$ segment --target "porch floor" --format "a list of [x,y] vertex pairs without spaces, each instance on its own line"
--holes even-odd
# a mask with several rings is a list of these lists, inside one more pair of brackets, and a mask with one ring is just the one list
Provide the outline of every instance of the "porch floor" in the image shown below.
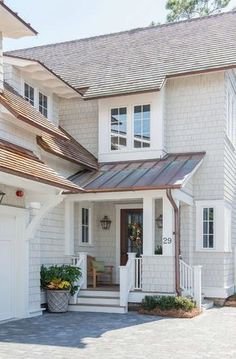
[[95,291],[118,291],[120,290],[120,286],[118,285],[108,285],[100,284],[99,286],[99,284],[95,287],[97,288],[93,288],[93,286],[91,285],[88,286],[86,290]]

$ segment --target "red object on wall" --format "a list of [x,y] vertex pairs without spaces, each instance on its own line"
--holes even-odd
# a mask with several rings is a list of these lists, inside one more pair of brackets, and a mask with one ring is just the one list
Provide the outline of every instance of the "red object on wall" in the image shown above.
[[16,192],[16,196],[19,197],[23,197],[24,196],[24,192],[21,190],[17,190]]

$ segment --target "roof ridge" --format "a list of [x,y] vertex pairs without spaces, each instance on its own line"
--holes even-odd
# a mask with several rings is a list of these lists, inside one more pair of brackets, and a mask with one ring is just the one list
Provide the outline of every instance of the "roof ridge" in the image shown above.
[[69,44],[86,41],[90,40],[94,40],[100,38],[104,38],[114,36],[142,31],[147,31],[153,29],[160,29],[158,28],[177,26],[182,24],[185,23],[190,23],[199,21],[203,21],[218,17],[227,16],[234,14],[236,14],[236,10],[232,9],[232,10],[219,13],[212,15],[205,16],[189,19],[165,23],[153,26],[140,27],[109,33],[87,37],[71,40],[69,40],[53,43],[42,45],[35,46],[26,48],[21,48],[16,50],[12,50],[4,52],[4,54],[14,54],[15,52],[22,51],[32,50],[37,49],[57,46],[60,45]]

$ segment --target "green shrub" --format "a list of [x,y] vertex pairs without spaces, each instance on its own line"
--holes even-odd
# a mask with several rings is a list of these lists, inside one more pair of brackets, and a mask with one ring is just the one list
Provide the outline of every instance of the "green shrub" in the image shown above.
[[158,309],[163,310],[181,309],[185,311],[190,311],[196,307],[196,304],[190,299],[184,297],[166,296],[145,296],[145,297],[142,302],[142,306],[144,309],[151,310],[158,308]]
[[49,267],[45,267],[43,264],[41,267],[41,287],[43,288],[47,288],[49,283],[56,280],[66,281],[70,283],[70,295],[74,295],[78,289],[78,285],[73,284],[78,281],[81,276],[81,269],[77,267],[69,265],[60,265],[62,266],[54,265]]

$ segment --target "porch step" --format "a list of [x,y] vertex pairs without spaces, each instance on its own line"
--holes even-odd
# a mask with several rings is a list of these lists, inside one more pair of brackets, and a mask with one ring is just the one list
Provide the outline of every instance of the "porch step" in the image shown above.
[[118,305],[104,305],[84,304],[75,304],[73,305],[69,305],[69,311],[84,312],[95,312],[108,313],[112,313],[123,314],[127,312],[126,308]]
[[119,297],[120,294],[119,291],[115,290],[101,290],[85,289],[81,289],[79,292],[78,297],[104,297],[115,298]]
[[115,297],[111,296],[90,296],[84,295],[80,296],[80,294],[77,299],[77,304],[84,304],[103,305],[112,305],[119,306],[120,300],[119,296]]
[[127,312],[127,308],[120,306],[120,295],[119,291],[115,290],[111,288],[111,289],[102,290],[96,289],[83,289],[78,293],[77,302],[76,304],[71,304],[69,307],[69,311],[88,312],[114,313],[118,313],[122,314]]
[[204,299],[202,302],[202,310],[206,310],[210,309],[214,307],[214,303],[213,301],[208,299]]

